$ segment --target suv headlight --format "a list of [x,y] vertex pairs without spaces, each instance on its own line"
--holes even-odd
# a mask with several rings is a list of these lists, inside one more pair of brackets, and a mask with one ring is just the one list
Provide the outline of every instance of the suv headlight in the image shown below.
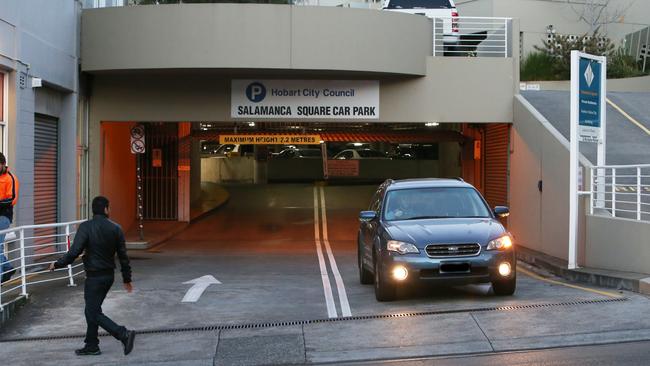
[[387,243],[387,247],[388,251],[396,252],[402,254],[415,253],[419,253],[419,249],[414,245],[409,243],[401,242],[402,241],[389,240]]
[[510,236],[506,234],[507,235],[505,235],[501,237],[490,241],[487,246],[486,250],[505,250],[511,248],[513,244]]

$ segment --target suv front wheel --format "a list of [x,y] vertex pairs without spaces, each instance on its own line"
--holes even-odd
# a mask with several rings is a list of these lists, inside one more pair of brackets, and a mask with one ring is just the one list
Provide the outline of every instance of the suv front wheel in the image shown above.
[[492,282],[492,287],[495,295],[502,296],[508,296],[513,295],[516,289],[516,275],[509,279]]
[[396,296],[396,286],[386,280],[385,274],[381,273],[380,264],[378,260],[375,260],[375,267],[374,265],[375,273],[375,281],[374,279],[375,287],[374,285],[376,299],[381,302],[387,301],[391,301],[395,300]]
[[371,284],[373,283],[373,274],[367,269],[363,262],[363,257],[362,252],[361,245],[359,242],[358,247],[358,265],[359,277],[360,283],[364,285]]

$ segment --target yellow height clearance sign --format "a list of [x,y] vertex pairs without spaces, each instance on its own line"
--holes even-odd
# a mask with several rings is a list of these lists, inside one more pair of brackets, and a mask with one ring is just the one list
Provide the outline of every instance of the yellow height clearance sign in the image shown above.
[[321,140],[320,135],[219,135],[219,144],[251,144],[268,145],[279,144],[283,145],[287,144],[296,145],[307,145],[320,144]]

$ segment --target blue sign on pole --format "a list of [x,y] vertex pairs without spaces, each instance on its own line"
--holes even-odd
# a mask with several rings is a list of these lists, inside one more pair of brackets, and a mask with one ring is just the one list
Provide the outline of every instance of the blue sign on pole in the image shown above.
[[581,57],[579,63],[578,121],[580,140],[586,142],[596,142],[600,139],[601,121],[601,95],[602,91],[601,78],[602,66],[600,62],[587,58]]

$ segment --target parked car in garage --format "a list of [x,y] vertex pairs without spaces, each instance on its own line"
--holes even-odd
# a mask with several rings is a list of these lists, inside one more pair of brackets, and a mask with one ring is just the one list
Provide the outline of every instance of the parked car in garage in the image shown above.
[[281,151],[281,152],[274,156],[274,158],[282,159],[301,158],[322,158],[322,152],[320,149],[310,148],[288,148]]
[[365,159],[389,159],[386,153],[377,150],[369,149],[347,149],[340,152],[333,157],[334,160],[342,160]]
[[395,300],[397,288],[416,282],[431,282],[453,285],[462,285],[476,283],[491,283],[494,293],[498,295],[512,295],[516,288],[516,264],[515,249],[512,238],[498,219],[509,214],[508,208],[501,206],[490,209],[484,198],[473,186],[461,180],[447,179],[415,179],[397,181],[389,180],[383,183],[374,194],[369,209],[360,213],[360,227],[358,233],[358,267],[361,284],[374,284],[376,298],[380,301]]
[[429,18],[440,18],[442,25],[442,40],[445,45],[454,45],[458,44],[459,38],[459,33],[457,17],[459,16],[454,0],[386,0],[384,4],[383,10],[399,12],[412,14],[423,15]]
[[223,144],[218,147],[213,154],[219,157],[228,157],[241,156],[252,155],[254,152],[254,145],[227,144]]

